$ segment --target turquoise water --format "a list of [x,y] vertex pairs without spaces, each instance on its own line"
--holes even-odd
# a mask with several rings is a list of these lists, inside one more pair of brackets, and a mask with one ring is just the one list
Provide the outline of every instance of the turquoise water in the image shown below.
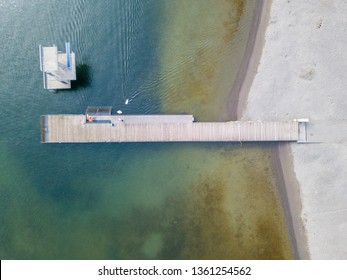
[[[2,121],[0,125],[0,259],[148,259],[289,258],[290,254],[286,230],[271,169],[269,147],[245,146],[240,148],[238,144],[168,144],[96,144],[46,145],[40,144],[40,114],[83,113],[87,106],[110,106],[127,114],[187,112],[195,114],[201,119],[217,119],[232,84],[232,76],[241,60],[252,12],[251,1],[221,1],[219,8],[214,1],[193,1],[191,6],[182,1],[136,0],[131,1],[53,0],[13,0],[0,3],[0,36],[2,43],[0,58],[0,100]],[[43,89],[39,65],[38,46],[56,44],[62,50],[66,41],[70,41],[78,64],[78,81],[72,90],[51,94]],[[218,18],[223,19],[222,26],[236,35],[216,40],[219,29]],[[195,38],[190,32],[202,24],[212,26],[205,35],[203,27]],[[195,50],[210,54],[196,64]],[[193,77],[194,84],[184,81],[182,77]],[[186,72],[192,62],[196,71]],[[216,70],[212,72],[206,70],[206,63]],[[196,22],[194,16],[208,21]],[[241,23],[235,27],[233,19]],[[184,92],[184,99],[176,92]],[[239,46],[232,45],[237,38]],[[130,100],[129,105],[123,104],[126,99]],[[179,43],[173,48],[172,40]]]

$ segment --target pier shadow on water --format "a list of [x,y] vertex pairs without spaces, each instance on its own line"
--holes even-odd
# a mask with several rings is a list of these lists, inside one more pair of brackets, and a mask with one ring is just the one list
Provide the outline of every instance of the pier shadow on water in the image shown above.
[[77,80],[73,81],[71,81],[71,88],[75,90],[77,89],[89,87],[91,84],[92,77],[90,65],[83,63],[82,64],[78,64],[76,67],[76,72]]

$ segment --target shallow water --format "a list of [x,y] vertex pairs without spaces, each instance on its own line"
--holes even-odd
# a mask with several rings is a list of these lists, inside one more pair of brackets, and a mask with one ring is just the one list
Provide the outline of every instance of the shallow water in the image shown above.
[[[0,149],[0,259],[196,259],[291,258],[290,246],[270,164],[269,146],[200,143],[43,145],[39,143],[39,115],[51,113],[83,113],[87,106],[108,105],[127,113],[192,113],[200,120],[219,120],[225,113],[228,94],[240,64],[253,9],[251,1],[220,1],[220,6],[211,1],[164,1],[150,0],[96,1],[13,0],[0,3],[0,37],[3,43],[1,56],[0,87],[1,122]],[[65,40],[69,40],[77,58],[79,79],[72,90],[52,95],[42,89],[42,76],[39,70],[38,45],[57,44],[61,49]],[[129,105],[123,104],[126,99],[130,100]]]

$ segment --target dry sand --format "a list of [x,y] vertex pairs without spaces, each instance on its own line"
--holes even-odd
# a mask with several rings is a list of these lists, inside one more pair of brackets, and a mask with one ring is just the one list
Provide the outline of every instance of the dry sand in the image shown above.
[[[347,43],[347,2],[343,0],[326,1],[306,0],[273,0],[272,3],[266,1],[259,27],[255,34],[255,49],[247,54],[247,74],[239,86],[240,100],[238,112],[238,119],[286,120],[303,117],[311,118],[308,127],[308,140],[316,143],[304,144],[295,143],[280,145],[273,149],[281,164],[275,166],[280,174],[283,169],[282,181],[287,187],[284,189],[290,211],[286,214],[292,221],[299,257],[317,259],[347,259],[347,171],[347,128],[346,119],[347,99],[344,93],[347,87],[346,71],[347,67],[347,56],[345,47]],[[266,20],[266,13],[270,10],[269,21]],[[261,36],[266,27],[265,36]]]

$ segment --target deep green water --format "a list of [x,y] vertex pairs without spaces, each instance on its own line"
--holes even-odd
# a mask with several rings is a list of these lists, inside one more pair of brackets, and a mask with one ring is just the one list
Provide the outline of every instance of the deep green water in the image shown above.
[[[96,144],[46,145],[40,144],[40,115],[54,113],[83,113],[87,106],[109,105],[127,114],[160,113],[192,113],[200,119],[218,120],[225,113],[228,95],[241,60],[248,34],[254,6],[251,1],[223,0],[168,1],[156,0],[110,0],[106,1],[78,0],[14,0],[0,2],[0,34],[2,50],[0,54],[0,133],[0,259],[218,259],[291,258],[291,253],[286,228],[272,172],[269,146],[226,144],[163,143],[159,144]],[[38,46],[55,44],[63,50],[65,41],[70,41],[78,64],[78,81],[72,90],[51,94],[43,89],[39,65]],[[128,105],[123,104],[126,98],[130,100]]]

